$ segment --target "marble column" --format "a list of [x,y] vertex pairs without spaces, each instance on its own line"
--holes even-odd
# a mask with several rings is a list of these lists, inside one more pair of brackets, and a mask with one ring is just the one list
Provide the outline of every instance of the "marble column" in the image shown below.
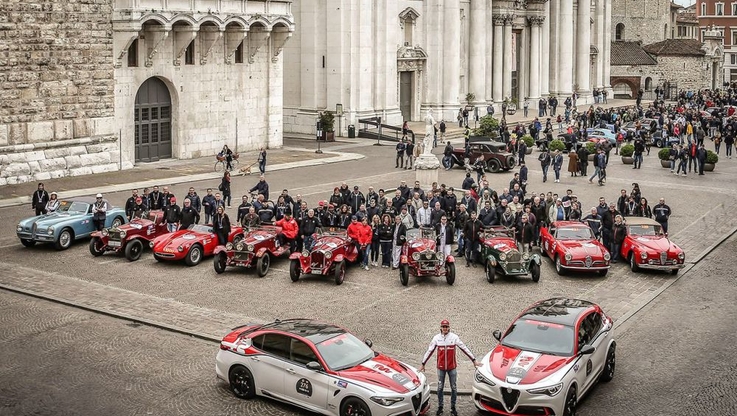
[[475,94],[475,104],[484,103],[486,92],[486,57],[485,53],[486,49],[486,14],[487,0],[471,0],[470,22],[469,85],[468,92]]
[[578,0],[577,26],[576,43],[576,81],[579,97],[584,98],[591,95],[590,71],[591,66],[590,57],[591,33],[591,0]]
[[550,43],[546,50],[549,55],[549,91],[551,95],[558,95],[560,90],[559,83],[559,65],[560,59],[559,52],[560,38],[559,34],[560,24],[559,16],[560,4],[560,0],[550,0],[547,4],[548,9],[546,13],[549,17],[547,20],[549,28],[548,38]]
[[[541,91],[541,95],[545,97],[550,95],[550,36],[550,18],[545,18],[542,26],[540,67]],[[544,16],[550,16],[550,2],[545,2]]]
[[496,104],[503,100],[502,92],[503,70],[503,31],[504,17],[497,15],[493,17],[494,32],[493,41],[493,60],[492,67],[493,73],[492,90],[493,100]]
[[[442,103],[443,99],[442,95],[443,73],[443,40],[442,31],[436,30],[443,25],[443,15],[442,0],[427,0],[425,8],[426,18],[423,19],[425,27],[424,28],[427,38],[426,42],[427,46],[426,51],[428,55],[426,78],[426,86],[422,87],[426,90],[424,104],[431,108],[438,106]],[[424,116],[425,109],[423,107],[422,111]]]
[[[442,27],[444,35],[444,45],[443,49],[444,57],[442,61],[443,65],[443,106],[449,108],[456,107],[459,103],[460,65],[461,67],[460,54],[460,29],[461,25],[460,8],[460,3],[457,1],[446,1],[444,4],[444,24]],[[436,114],[437,118],[448,117],[447,114],[442,115]]]
[[527,19],[530,25],[530,49],[529,72],[529,93],[528,97],[534,102],[540,98],[540,70],[541,52],[540,47],[541,41],[540,36],[542,23],[546,18],[542,16],[531,16]]
[[612,0],[604,0],[605,4],[604,19],[605,24],[604,33],[604,49],[606,51],[602,54],[603,68],[603,85],[608,91],[608,97],[613,98],[613,93],[610,80],[611,79],[610,72],[611,37],[612,3],[611,5]]
[[[486,18],[484,32],[486,35],[486,47],[485,51],[486,61],[485,86],[486,84],[485,101],[489,103],[493,102],[493,81],[492,72],[493,66],[494,30],[492,25],[493,19],[492,7],[488,6],[485,14]],[[489,0],[489,6],[491,3]]]
[[506,15],[505,17],[503,29],[504,34],[503,37],[503,56],[502,93],[503,99],[512,99],[512,77],[513,59],[514,57],[512,48],[513,44],[512,35],[513,37],[512,26],[515,15]]
[[560,96],[559,101],[562,103],[572,93],[573,79],[573,18],[573,4],[572,0],[561,0],[559,3],[559,13],[558,22],[559,30],[557,55],[559,56],[557,72],[558,82],[558,92]]
[[595,17],[596,33],[596,46],[598,50],[597,61],[596,78],[594,84],[596,88],[602,88],[604,85],[604,57],[605,47],[604,43],[605,35],[605,9],[604,4],[605,0],[596,0],[596,13]]

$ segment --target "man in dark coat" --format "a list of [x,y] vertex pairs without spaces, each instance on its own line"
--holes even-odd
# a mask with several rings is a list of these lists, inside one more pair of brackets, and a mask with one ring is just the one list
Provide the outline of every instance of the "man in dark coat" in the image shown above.
[[475,212],[471,212],[469,221],[467,219],[463,232],[465,240],[466,256],[466,267],[469,267],[472,263],[476,268],[476,258],[479,246],[480,239],[479,234],[483,227],[483,225],[480,220],[478,220]]
[[707,153],[706,149],[705,149],[703,144],[702,143],[697,150],[696,154],[696,158],[698,162],[699,174],[700,175],[704,175],[704,164],[706,163]]
[[257,184],[249,190],[249,192],[253,192],[255,191],[259,194],[264,196],[264,200],[267,201],[269,200],[269,186],[265,179],[264,175],[261,175]]
[[46,213],[46,205],[50,198],[48,192],[44,188],[44,184],[39,182],[37,189],[32,196],[32,207],[35,211],[35,215],[41,215]]
[[181,211],[181,218],[180,229],[187,229],[191,225],[196,224],[200,221],[200,216],[198,212],[194,208],[189,197],[185,197],[184,206]]

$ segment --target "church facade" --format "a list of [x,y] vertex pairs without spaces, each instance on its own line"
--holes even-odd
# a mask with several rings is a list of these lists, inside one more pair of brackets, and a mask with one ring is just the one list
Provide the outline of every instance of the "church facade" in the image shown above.
[[459,108],[467,104],[476,105],[483,114],[488,104],[494,104],[498,111],[503,101],[517,102],[519,107],[527,97],[534,109],[540,97],[558,96],[560,101],[576,92],[580,103],[592,102],[592,89],[610,89],[609,59],[611,35],[611,0],[303,0],[294,4],[292,9],[297,29],[284,51],[285,69],[284,128],[289,132],[314,133],[316,117],[320,111],[342,109],[341,130],[365,117],[382,117],[382,122],[399,125],[405,120],[421,120],[428,109],[432,110],[436,119],[454,120]]

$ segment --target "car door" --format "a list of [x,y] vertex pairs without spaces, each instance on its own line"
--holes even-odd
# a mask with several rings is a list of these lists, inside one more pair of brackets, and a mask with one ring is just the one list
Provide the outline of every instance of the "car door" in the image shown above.
[[599,312],[593,311],[584,317],[580,322],[581,328],[585,334],[585,344],[596,348],[593,353],[583,357],[582,364],[585,370],[585,381],[583,385],[582,393],[588,390],[596,381],[603,367],[606,354],[606,346],[602,345],[606,338],[605,333],[601,332],[603,325],[603,317]]
[[90,235],[94,231],[96,230],[93,220],[92,205],[88,204],[85,212],[76,219],[77,223],[73,227],[76,239]]
[[554,251],[553,247],[554,243],[554,238],[551,232],[551,228],[549,227],[545,228],[545,227],[541,229],[541,238],[543,247],[541,248],[549,255],[547,256],[552,256]]
[[247,357],[248,364],[252,370],[258,393],[285,399],[284,392],[284,373],[286,362],[289,358],[290,352],[290,342],[291,338],[283,334],[271,333],[267,333],[253,339],[253,346],[264,353],[260,355]]
[[295,338],[291,338],[290,358],[285,367],[284,380],[284,391],[285,395],[289,396],[291,402],[295,403],[307,409],[317,412],[321,412],[327,409],[327,405],[329,386],[331,378],[327,373],[306,368],[306,363],[315,362],[320,363],[315,352],[307,343]]

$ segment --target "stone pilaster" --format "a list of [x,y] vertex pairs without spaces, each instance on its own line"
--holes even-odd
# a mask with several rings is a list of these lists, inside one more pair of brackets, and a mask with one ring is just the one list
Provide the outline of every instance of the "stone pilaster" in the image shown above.
[[595,42],[598,52],[596,70],[596,77],[594,84],[596,88],[603,88],[604,84],[604,69],[605,61],[604,57],[605,47],[604,41],[605,37],[605,0],[596,0],[596,12],[595,19],[596,35]]
[[492,69],[493,73],[492,82],[492,94],[494,102],[499,103],[503,100],[503,91],[502,87],[503,77],[503,35],[504,16],[496,15],[493,18],[494,33],[493,44],[493,56]]
[[541,52],[540,50],[541,38],[540,40],[541,26],[545,20],[545,16],[531,16],[527,18],[527,20],[530,26],[530,48],[529,81],[529,92],[528,97],[533,100],[538,100],[540,97],[540,74],[541,70],[540,65]]
[[572,0],[559,0],[558,35],[558,42],[557,56],[559,57],[557,70],[558,80],[558,94],[563,97],[570,96],[572,92],[573,82],[573,40],[574,36],[573,31],[573,4]]
[[[550,73],[551,75],[550,66],[551,61],[550,48],[550,19],[549,17],[544,20],[542,27],[541,54],[540,64],[541,68],[540,74],[541,78],[541,95],[545,97],[550,96]],[[544,16],[550,16],[550,2],[546,2],[544,8]]]
[[460,5],[458,1],[445,1],[444,4],[443,14],[444,24],[441,31],[444,35],[443,61],[443,105],[451,108],[457,106],[459,102],[460,64],[460,28],[461,24]]
[[514,55],[512,49],[513,42],[512,39],[513,34],[512,27],[515,16],[513,15],[506,15],[504,21],[504,34],[503,49],[504,47],[502,82],[502,94],[505,100],[506,98],[512,99],[512,72]]
[[591,0],[579,0],[578,3],[576,45],[576,82],[579,97],[584,100],[591,95],[590,70],[590,56],[591,34]]
[[610,64],[611,44],[611,35],[612,29],[611,25],[612,15],[612,7],[611,0],[605,0],[605,7],[604,20],[605,24],[604,35],[604,48],[605,50],[603,54],[603,83],[608,93],[608,97],[613,98],[613,91],[611,87],[611,80],[610,72],[611,68]]
[[485,102],[486,84],[486,57],[485,53],[486,47],[486,14],[487,0],[471,0],[470,29],[469,78],[469,92],[474,94],[476,98],[473,104],[481,104]]

